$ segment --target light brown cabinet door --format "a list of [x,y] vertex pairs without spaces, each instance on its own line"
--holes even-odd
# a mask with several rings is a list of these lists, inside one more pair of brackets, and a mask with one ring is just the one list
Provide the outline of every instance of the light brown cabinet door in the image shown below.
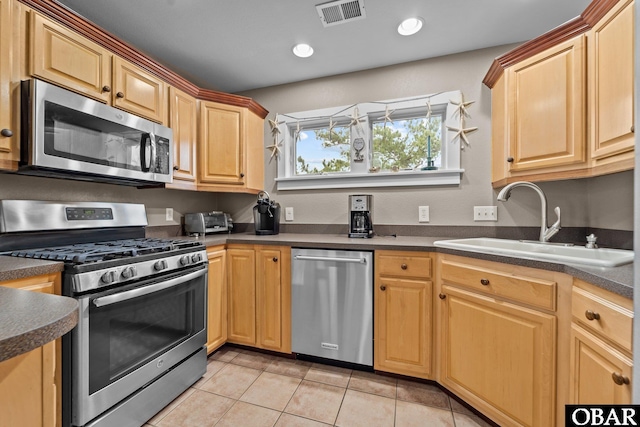
[[131,63],[119,57],[113,56],[113,78],[112,105],[114,106],[159,123],[163,123],[165,119],[166,90],[164,81],[148,73]]
[[258,335],[257,346],[262,348],[279,351],[290,352],[290,319],[290,295],[287,277],[288,248],[277,248],[271,249],[261,248],[256,250],[256,318]]
[[198,166],[199,182],[206,184],[225,184],[244,185],[244,158],[245,120],[246,111],[244,108],[211,102],[200,102],[200,115],[199,162]]
[[378,370],[419,377],[428,377],[431,373],[431,353],[432,331],[431,327],[432,309],[432,282],[425,280],[382,277],[376,281],[376,287],[374,295],[375,307],[375,359],[374,368]]
[[570,393],[570,403],[583,405],[590,404],[629,404],[631,400],[632,387],[629,383],[632,377],[632,360],[628,357],[577,325],[572,324],[571,330]]
[[107,50],[72,31],[32,11],[31,14],[30,27],[30,66],[32,75],[59,85],[92,98],[106,103],[110,102],[112,89],[111,61],[113,55]]
[[173,174],[174,184],[167,184],[167,188],[173,188],[196,189],[196,154],[197,132],[197,102],[195,98],[174,87],[169,87],[170,107],[170,120],[169,125],[173,131],[173,141],[174,145],[173,160]]
[[256,281],[255,266],[255,251],[251,249],[241,249],[229,248],[227,252],[228,290],[228,341],[234,343],[254,346],[256,342],[256,298],[255,285]]
[[7,0],[0,0],[0,133],[0,169],[9,170],[16,170],[18,166],[19,156],[19,133],[17,111],[17,103],[12,98],[12,77],[11,72],[12,66],[10,53],[12,48],[11,7],[11,1]]
[[466,401],[501,425],[515,425],[548,427],[555,425],[555,392],[556,320],[554,316],[444,285],[443,290],[443,300],[441,378],[442,383]]
[[507,79],[509,103],[507,112],[509,117],[509,137],[510,143],[508,156],[514,159],[509,164],[509,172],[534,170],[560,166],[567,166],[586,162],[586,141],[585,131],[586,109],[585,78],[586,70],[585,47],[585,37],[581,35],[520,62],[509,69]]
[[[60,348],[59,339],[48,343],[38,348],[0,363],[0,412],[2,416],[1,425],[27,427],[53,427],[59,425],[61,421],[60,402]],[[49,293],[53,294],[59,292],[60,280],[60,274],[55,274],[1,283],[0,285],[36,292]]]
[[634,146],[634,134],[632,128],[634,121],[634,21],[634,0],[622,0],[587,34],[588,54],[590,138],[591,142],[591,155],[593,159],[601,159],[632,150]]
[[227,291],[226,268],[226,251],[223,249],[208,252],[208,284],[207,307],[207,353],[210,353],[224,344],[227,340]]

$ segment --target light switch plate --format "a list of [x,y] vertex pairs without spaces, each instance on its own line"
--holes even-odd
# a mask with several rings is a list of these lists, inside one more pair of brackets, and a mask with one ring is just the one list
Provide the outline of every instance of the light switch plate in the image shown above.
[[293,207],[286,207],[285,210],[285,220],[288,221],[293,221],[294,219],[294,211]]
[[166,221],[173,221],[173,208],[166,208]]
[[419,206],[419,217],[418,222],[424,223],[425,222],[429,222],[429,206]]
[[474,206],[474,221],[497,221],[497,206]]

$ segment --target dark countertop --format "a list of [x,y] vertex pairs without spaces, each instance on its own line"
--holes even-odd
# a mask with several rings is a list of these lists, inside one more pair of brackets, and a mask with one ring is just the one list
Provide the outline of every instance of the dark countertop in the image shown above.
[[66,297],[0,286],[0,362],[27,352],[43,345],[63,335],[74,327],[78,321],[78,304],[76,300]]
[[[633,299],[633,264],[609,268],[580,265],[568,265],[518,258],[469,252],[435,247],[434,241],[450,239],[450,237],[376,236],[370,239],[349,238],[345,235],[329,234],[317,234],[283,233],[276,235],[259,236],[252,233],[234,233],[230,234],[214,234],[198,237],[183,236],[184,239],[201,241],[207,246],[223,245],[228,243],[241,244],[281,245],[294,247],[365,250],[410,250],[446,253],[504,263],[561,272],[568,274],[630,299]],[[63,263],[56,262],[0,256],[0,281],[9,280],[41,274],[62,271]]]
[[187,236],[183,238],[202,240],[206,246],[222,245],[226,243],[246,244],[281,245],[296,247],[338,249],[369,250],[414,250],[444,253],[546,270],[562,272],[600,287],[630,299],[633,299],[633,264],[610,268],[581,265],[569,265],[512,257],[475,253],[464,251],[434,247],[434,241],[452,239],[448,237],[378,236],[368,239],[349,238],[345,235],[283,233],[276,235],[259,236],[252,233],[238,233],[236,234],[214,234],[196,238]]

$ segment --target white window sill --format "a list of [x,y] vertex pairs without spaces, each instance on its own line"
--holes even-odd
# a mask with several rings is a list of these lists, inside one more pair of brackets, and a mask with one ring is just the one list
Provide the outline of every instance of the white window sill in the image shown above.
[[461,176],[465,169],[451,169],[447,170],[383,172],[360,174],[342,174],[310,175],[276,178],[278,191],[289,190],[352,188],[391,187],[451,185],[459,185]]

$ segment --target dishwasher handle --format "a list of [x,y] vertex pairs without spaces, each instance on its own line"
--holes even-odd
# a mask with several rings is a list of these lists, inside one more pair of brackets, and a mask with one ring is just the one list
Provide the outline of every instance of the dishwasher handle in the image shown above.
[[354,263],[365,264],[367,259],[362,257],[360,258],[353,258],[331,257],[312,256],[302,255],[296,255],[295,258],[297,260],[320,261],[340,262],[343,263]]

